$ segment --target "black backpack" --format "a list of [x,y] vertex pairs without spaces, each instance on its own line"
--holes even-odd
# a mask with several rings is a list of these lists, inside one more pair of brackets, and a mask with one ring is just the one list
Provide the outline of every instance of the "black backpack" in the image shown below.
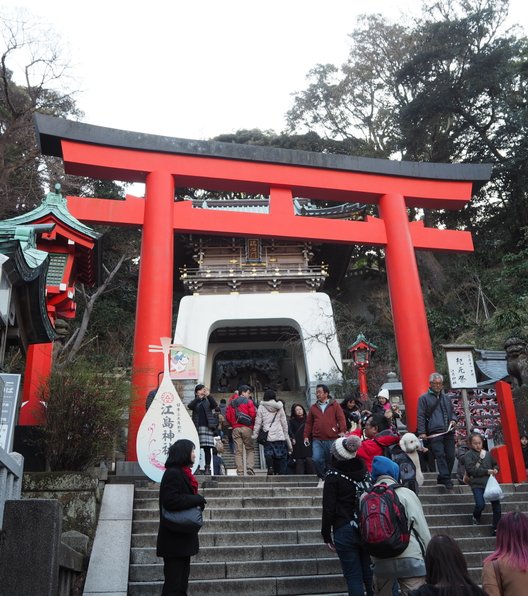
[[399,479],[399,483],[403,486],[410,489],[417,494],[418,490],[418,484],[416,478],[416,468],[414,463],[408,455],[403,451],[399,445],[395,445],[391,451],[391,459],[398,465],[400,474]]

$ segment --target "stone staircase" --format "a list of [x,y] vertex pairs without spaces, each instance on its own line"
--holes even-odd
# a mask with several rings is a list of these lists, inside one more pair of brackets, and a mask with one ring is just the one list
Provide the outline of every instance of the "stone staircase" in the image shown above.
[[[322,489],[317,488],[317,478],[310,476],[240,477],[225,476],[221,477],[200,477],[200,491],[207,500],[204,526],[200,534],[200,553],[191,559],[190,594],[194,596],[243,594],[247,596],[346,594],[346,589],[338,558],[322,542],[320,530]],[[491,512],[486,511],[479,526],[471,526],[472,496],[468,486],[456,486],[450,493],[435,484],[435,475],[428,474],[420,495],[432,534],[447,533],[456,539],[464,552],[473,578],[479,582],[483,558],[493,549],[494,541],[490,534]],[[160,595],[163,579],[162,560],[156,557],[155,544],[158,525],[158,485],[143,482],[136,485],[135,495],[129,589],[129,596]],[[514,510],[528,511],[528,485],[502,485],[507,495],[503,503],[503,512]]]

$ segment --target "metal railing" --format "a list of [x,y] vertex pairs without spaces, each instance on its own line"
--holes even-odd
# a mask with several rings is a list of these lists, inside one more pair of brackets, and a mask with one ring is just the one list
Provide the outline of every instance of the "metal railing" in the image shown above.
[[14,452],[9,453],[0,447],[0,530],[3,526],[3,519],[5,504],[6,500],[18,500],[21,496],[24,457],[21,454]]

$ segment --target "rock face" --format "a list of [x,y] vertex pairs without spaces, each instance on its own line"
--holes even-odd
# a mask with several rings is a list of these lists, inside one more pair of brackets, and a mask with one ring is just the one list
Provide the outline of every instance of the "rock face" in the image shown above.
[[56,499],[63,505],[63,528],[65,532],[75,530],[93,538],[95,532],[98,495],[98,479],[86,473],[68,472],[34,472],[24,474],[22,493],[23,498]]

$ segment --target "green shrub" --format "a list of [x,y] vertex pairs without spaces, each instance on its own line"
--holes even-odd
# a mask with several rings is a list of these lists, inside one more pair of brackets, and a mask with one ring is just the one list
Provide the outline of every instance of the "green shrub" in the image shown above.
[[83,471],[111,454],[121,430],[126,423],[126,412],[129,402],[129,386],[126,380],[111,373],[103,373],[96,371],[77,361],[68,368],[53,371],[47,384],[42,386],[40,392],[41,399],[45,402],[45,423],[43,429],[43,449],[51,470]]

